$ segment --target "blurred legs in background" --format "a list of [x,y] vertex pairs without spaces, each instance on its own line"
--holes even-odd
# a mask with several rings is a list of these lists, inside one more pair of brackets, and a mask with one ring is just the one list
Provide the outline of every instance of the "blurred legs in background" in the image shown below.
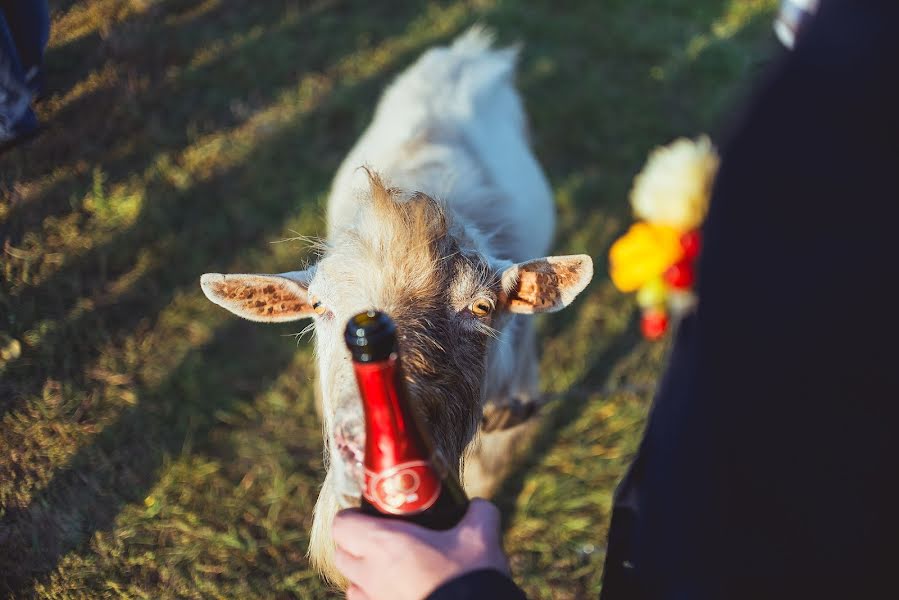
[[41,66],[44,52],[49,36],[49,15],[46,0],[0,0],[0,151],[27,139],[38,131],[37,119],[30,107],[33,97],[42,92],[42,79]]

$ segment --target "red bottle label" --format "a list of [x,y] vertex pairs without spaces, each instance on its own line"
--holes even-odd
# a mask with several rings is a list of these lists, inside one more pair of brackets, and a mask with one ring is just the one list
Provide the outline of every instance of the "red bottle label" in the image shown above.
[[365,487],[362,495],[381,512],[397,515],[413,514],[425,511],[433,505],[441,494],[441,481],[431,464],[427,461],[418,460],[402,463],[378,473],[365,469]]

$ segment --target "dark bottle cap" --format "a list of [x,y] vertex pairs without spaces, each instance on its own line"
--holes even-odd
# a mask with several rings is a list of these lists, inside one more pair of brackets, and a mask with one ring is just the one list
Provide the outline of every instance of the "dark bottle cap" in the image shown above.
[[379,311],[370,310],[356,315],[349,320],[345,330],[345,340],[355,362],[372,362],[386,360],[396,349],[396,328],[394,323],[387,314]]

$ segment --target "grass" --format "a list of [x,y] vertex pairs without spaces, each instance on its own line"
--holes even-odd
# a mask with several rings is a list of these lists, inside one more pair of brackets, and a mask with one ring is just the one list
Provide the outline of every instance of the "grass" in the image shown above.
[[485,0],[409,3],[188,0],[59,0],[53,7],[53,33],[46,60],[50,93],[38,111],[48,130],[35,142],[0,158],[0,270],[0,594],[25,598],[333,598],[304,558],[313,502],[322,477],[320,428],[313,408],[311,351],[307,342],[293,343],[296,325],[262,327],[234,319],[202,298],[197,281],[203,271],[289,271],[308,256],[301,243],[271,243],[294,235],[323,233],[324,204],[331,175],[368,120],[381,89],[425,48],[448,40],[478,20],[494,27],[501,42],[525,42],[519,80],[531,119],[535,148],[555,188],[559,213],[558,251],[590,253],[598,259],[595,281],[573,308],[541,322],[543,386],[555,396],[547,426],[521,470],[508,479],[497,500],[504,512],[506,541],[516,578],[533,598],[586,598],[598,594],[613,489],[636,449],[666,346],[643,343],[635,332],[632,300],[614,292],[604,270],[606,249],[628,223],[627,192],[649,149],[680,135],[719,134],[735,114],[736,101],[770,54],[771,0],[615,0],[564,7],[557,2]]

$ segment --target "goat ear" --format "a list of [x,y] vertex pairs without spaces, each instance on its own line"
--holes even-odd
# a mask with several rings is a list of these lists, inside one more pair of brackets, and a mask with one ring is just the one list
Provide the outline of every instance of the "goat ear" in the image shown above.
[[275,275],[206,273],[201,278],[201,288],[208,299],[214,303],[245,319],[261,322],[288,322],[312,316],[314,311],[308,300],[307,288],[312,276],[312,270]]
[[547,257],[520,263],[506,269],[502,275],[502,302],[507,310],[513,313],[524,314],[531,314],[557,311],[569,305],[574,299],[591,281],[593,274],[593,266],[592,259],[585,255]]

